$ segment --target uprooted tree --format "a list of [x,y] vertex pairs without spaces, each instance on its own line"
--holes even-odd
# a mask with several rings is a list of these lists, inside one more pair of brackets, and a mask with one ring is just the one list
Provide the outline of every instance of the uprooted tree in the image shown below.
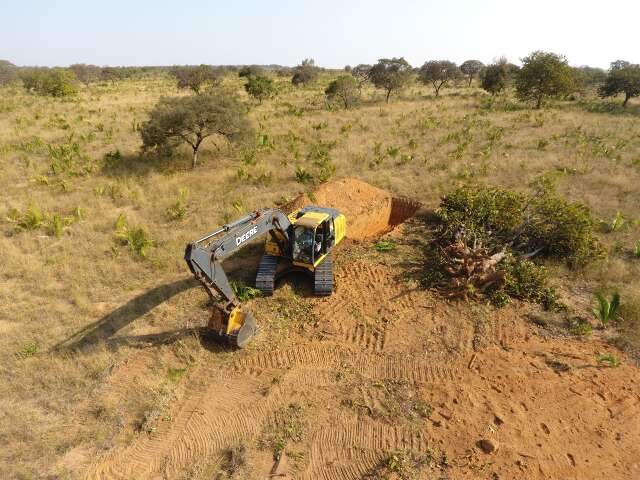
[[248,120],[246,107],[231,93],[222,89],[215,89],[201,95],[170,98],[162,98],[150,113],[149,120],[144,123],[140,130],[144,150],[170,150],[182,143],[187,143],[192,149],[192,167],[196,168],[198,157],[198,151],[204,140],[213,136],[223,138],[229,141],[237,141],[251,135],[252,129]]
[[449,298],[463,298],[488,297],[496,304],[504,304],[511,297],[540,303],[548,309],[557,305],[556,293],[547,285],[547,274],[544,267],[532,261],[537,258],[551,258],[566,262],[572,267],[578,267],[601,255],[602,250],[594,234],[596,223],[587,207],[582,204],[569,202],[558,195],[548,181],[540,181],[531,195],[524,194],[498,188],[470,186],[460,188],[444,197],[436,213],[437,225],[434,239],[427,249],[427,266],[425,284],[438,290]]
[[440,61],[428,61],[421,67],[418,75],[420,80],[425,84],[430,84],[434,87],[435,96],[438,97],[441,88],[451,81],[461,77],[462,73],[455,63],[450,61],[442,60]]
[[386,91],[386,102],[388,103],[391,93],[398,91],[406,87],[411,80],[412,76],[412,67],[403,57],[395,58],[389,59],[380,59],[369,71],[368,77],[375,87]]
[[619,94],[624,94],[623,108],[627,106],[628,100],[634,97],[640,96],[640,65],[620,60],[612,63],[608,74],[599,90],[599,96],[604,97],[615,96]]

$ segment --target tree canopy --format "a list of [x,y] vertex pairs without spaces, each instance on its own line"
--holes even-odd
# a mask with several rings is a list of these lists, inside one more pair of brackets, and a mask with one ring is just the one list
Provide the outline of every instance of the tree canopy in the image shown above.
[[0,60],[0,86],[10,84],[14,82],[18,79],[17,70],[16,66],[10,62],[5,60]]
[[231,141],[237,141],[252,133],[245,106],[232,94],[222,89],[213,89],[198,96],[187,96],[171,98],[161,98],[149,115],[149,119],[142,126],[140,130],[144,150],[161,149],[171,149],[181,143],[186,143],[191,146],[193,154],[192,162],[193,169],[197,164],[199,147],[205,139],[211,136],[219,136]]
[[489,65],[482,70],[480,74],[481,87],[486,91],[494,95],[498,94],[507,87],[511,74],[511,70],[506,60],[500,60],[497,62]]
[[218,70],[211,66],[202,64],[198,66],[192,66],[174,67],[171,72],[176,79],[178,88],[183,89],[189,89],[197,94],[201,93],[204,88],[219,85],[222,76]]
[[624,96],[623,106],[626,106],[630,98],[640,96],[640,65],[619,60],[612,63],[608,74],[603,84],[599,90],[600,96],[605,97],[615,96],[622,93]]
[[69,70],[61,68],[28,68],[20,71],[19,76],[26,90],[31,91],[40,95],[46,95],[54,97],[62,97],[75,95],[77,92],[75,75]]
[[344,108],[348,109],[358,100],[359,94],[359,88],[358,83],[354,77],[350,75],[340,75],[329,84],[325,91],[326,94],[329,101],[338,100],[343,104]]
[[392,92],[400,90],[407,86],[412,77],[412,67],[403,57],[395,58],[389,59],[379,59],[377,63],[369,69],[368,79],[378,88],[386,91],[386,101],[388,102]]
[[86,85],[90,83],[98,81],[100,79],[102,70],[101,68],[95,65],[79,64],[72,64],[69,68],[74,74],[78,80]]
[[475,76],[479,74],[482,69],[483,69],[484,65],[481,61],[477,60],[467,60],[460,65],[460,69],[464,75],[468,78],[468,86],[471,86],[472,81]]
[[418,76],[421,81],[425,84],[432,84],[437,98],[439,95],[440,89],[450,81],[458,78],[461,76],[461,72],[454,62],[444,60],[439,61],[428,61],[420,68]]
[[296,66],[291,80],[292,84],[297,86],[310,84],[316,80],[319,74],[319,69],[315,66],[315,62],[312,58],[308,58],[303,60],[300,65]]
[[516,94],[522,101],[536,101],[536,108],[540,108],[544,99],[548,97],[557,97],[569,94],[575,90],[575,76],[565,57],[551,52],[537,51],[522,59],[523,66],[517,74],[516,83]]
[[273,80],[267,76],[261,75],[248,75],[245,87],[246,92],[252,97],[257,99],[261,104],[263,100],[273,97],[276,93],[276,88]]

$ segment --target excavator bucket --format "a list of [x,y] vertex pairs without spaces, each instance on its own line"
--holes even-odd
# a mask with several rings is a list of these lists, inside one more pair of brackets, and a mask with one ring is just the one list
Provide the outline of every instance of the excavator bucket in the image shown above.
[[236,306],[229,312],[218,307],[214,308],[209,324],[209,328],[217,333],[222,337],[231,345],[235,347],[242,348],[246,346],[253,338],[257,333],[257,325],[253,315],[249,312],[243,310],[241,306]]

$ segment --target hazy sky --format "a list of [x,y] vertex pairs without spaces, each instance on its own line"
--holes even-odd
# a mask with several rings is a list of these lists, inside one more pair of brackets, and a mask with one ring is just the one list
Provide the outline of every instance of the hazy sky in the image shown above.
[[181,0],[108,0],[99,2],[87,0],[3,0],[0,6],[0,57],[19,65],[67,65],[73,63],[89,63],[104,65],[239,64],[297,64],[302,58],[313,57],[319,66],[342,67],[347,64],[370,63],[381,57],[403,56],[415,67],[430,59],[448,59],[458,62],[474,57],[486,63],[503,54],[513,62],[537,48],[565,54],[572,65],[606,66],[618,58],[640,64],[640,0],[529,0],[439,0],[321,0],[263,0]]

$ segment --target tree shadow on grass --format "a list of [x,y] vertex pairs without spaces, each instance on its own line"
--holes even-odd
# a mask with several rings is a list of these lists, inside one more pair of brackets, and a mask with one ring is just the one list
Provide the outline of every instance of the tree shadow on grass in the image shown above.
[[[132,299],[115,310],[109,313],[97,321],[87,326],[53,347],[52,351],[71,350],[84,350],[103,341],[109,344],[111,339],[116,333],[147,313],[154,308],[174,296],[199,284],[193,277],[158,286]],[[172,332],[168,332],[167,340]],[[115,347],[119,342],[114,342]]]
[[190,170],[190,158],[180,153],[159,155],[160,154],[151,154],[139,153],[123,154],[119,150],[115,150],[106,154],[101,169],[101,173],[112,178],[143,177],[153,173],[162,173],[164,174]]

